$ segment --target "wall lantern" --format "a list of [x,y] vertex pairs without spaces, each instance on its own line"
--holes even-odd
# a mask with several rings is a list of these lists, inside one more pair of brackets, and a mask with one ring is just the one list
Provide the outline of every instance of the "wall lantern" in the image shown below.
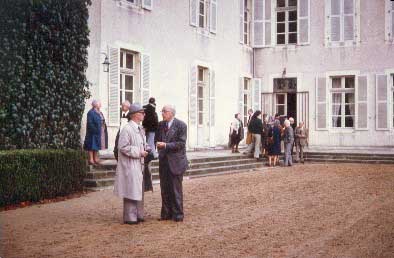
[[105,58],[103,64],[102,62],[103,67],[103,71],[105,72],[109,72],[109,67],[110,63],[108,59],[108,57],[106,53],[102,52],[101,54],[105,55]]

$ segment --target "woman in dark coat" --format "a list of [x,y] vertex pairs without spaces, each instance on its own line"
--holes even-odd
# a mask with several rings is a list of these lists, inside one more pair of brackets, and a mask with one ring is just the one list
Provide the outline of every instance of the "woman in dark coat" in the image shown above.
[[280,122],[279,120],[275,120],[272,128],[269,132],[270,144],[269,151],[268,156],[269,154],[269,166],[276,166],[279,162],[279,156],[281,153],[281,131]]
[[[93,165],[94,164],[99,162],[98,155],[98,151],[104,147],[105,147],[105,141],[102,145],[102,135],[106,130],[105,121],[103,121],[103,117],[101,112],[99,110],[101,105],[100,101],[94,100],[92,102],[92,108],[87,114],[86,134],[84,142],[84,149],[88,151],[89,160],[89,164]],[[107,139],[105,135],[104,135],[103,139]]]

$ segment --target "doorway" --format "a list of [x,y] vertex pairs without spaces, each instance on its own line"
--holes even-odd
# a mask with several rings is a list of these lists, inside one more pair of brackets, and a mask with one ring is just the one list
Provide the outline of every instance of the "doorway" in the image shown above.
[[297,117],[297,78],[275,78],[274,81],[274,100],[275,104],[274,105],[274,113],[286,118],[293,117],[295,120]]
[[201,147],[205,147],[209,146],[210,141],[209,114],[209,74],[208,68],[198,66],[197,69],[197,145]]

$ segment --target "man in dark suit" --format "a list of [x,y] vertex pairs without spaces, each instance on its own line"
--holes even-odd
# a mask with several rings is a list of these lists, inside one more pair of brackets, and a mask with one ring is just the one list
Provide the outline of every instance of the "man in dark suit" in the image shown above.
[[160,184],[162,201],[161,216],[160,220],[166,220],[183,221],[184,216],[183,209],[183,198],[182,185],[183,175],[188,166],[186,151],[187,127],[185,123],[175,118],[175,108],[170,105],[165,105],[161,111],[163,119],[159,124],[158,130],[155,135],[155,140],[159,154],[159,168]]

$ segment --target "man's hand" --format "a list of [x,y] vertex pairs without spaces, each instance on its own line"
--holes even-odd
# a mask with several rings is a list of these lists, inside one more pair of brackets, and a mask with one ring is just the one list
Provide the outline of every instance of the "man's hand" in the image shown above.
[[164,149],[166,147],[166,143],[162,142],[157,142],[157,148],[160,149]]
[[140,153],[141,157],[146,157],[148,154],[149,153],[145,151],[141,151],[141,155]]

